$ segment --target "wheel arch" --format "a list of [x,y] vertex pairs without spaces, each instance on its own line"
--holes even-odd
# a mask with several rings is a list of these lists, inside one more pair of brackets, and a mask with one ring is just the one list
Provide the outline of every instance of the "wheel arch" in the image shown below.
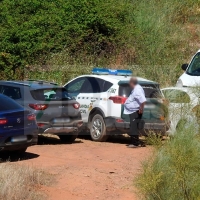
[[88,119],[88,123],[87,124],[89,125],[87,125],[90,130],[90,128],[92,119],[95,114],[100,114],[104,119],[105,117],[105,115],[102,109],[97,107],[94,108],[90,111]]

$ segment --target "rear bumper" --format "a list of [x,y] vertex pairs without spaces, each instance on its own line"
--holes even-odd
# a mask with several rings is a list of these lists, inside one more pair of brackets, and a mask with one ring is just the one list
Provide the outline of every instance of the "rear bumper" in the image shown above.
[[[29,130],[19,131],[21,130],[14,131],[10,133],[1,133],[0,136],[0,151],[12,151],[21,149],[26,148],[33,145],[37,145],[38,139],[38,129],[27,129]],[[21,136],[23,135],[27,136],[27,141],[12,142],[11,138],[17,136]]]
[[[115,132],[119,133],[119,132],[123,134],[124,133],[129,133],[130,129],[130,123],[125,121],[121,120],[121,118],[108,117],[104,119],[106,124],[106,128],[108,132]],[[165,122],[161,122],[163,123],[145,123],[145,125],[144,130],[140,131],[142,135],[148,134],[150,132],[161,133],[159,134],[165,135],[169,127]],[[120,121],[122,122],[117,122]]]
[[58,134],[61,135],[58,133],[70,133],[77,132],[80,130],[76,127],[49,127],[51,128],[47,128],[44,132],[45,133]]
[[[63,126],[60,125],[56,126],[54,125],[53,127],[51,124],[43,123],[45,124],[41,127],[39,127],[39,132],[42,133],[48,133],[52,134],[59,135],[62,133],[68,134],[76,132],[80,132],[82,128],[83,122],[82,120],[75,120],[77,121],[73,121],[73,123],[66,124]],[[40,124],[42,123],[41,121]]]

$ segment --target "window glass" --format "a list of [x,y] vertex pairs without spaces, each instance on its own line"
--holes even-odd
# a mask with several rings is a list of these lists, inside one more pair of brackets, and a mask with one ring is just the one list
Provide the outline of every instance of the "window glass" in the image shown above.
[[104,87],[102,92],[105,92],[112,87],[113,84],[111,82],[107,81],[104,82]]
[[16,100],[21,98],[20,88],[8,86],[5,86],[1,85],[0,88],[0,93],[1,93],[11,98]]
[[0,112],[5,111],[13,110],[22,109],[22,107],[13,100],[6,97],[4,97],[0,96],[0,103],[1,101],[0,106]]
[[54,88],[50,89],[44,89],[32,90],[31,93],[32,97],[36,100],[45,101],[65,101],[74,99],[68,94],[68,93],[65,88]]
[[66,90],[70,93],[80,93],[80,91],[86,79],[84,78],[79,78],[71,82],[65,86]]
[[67,85],[65,86],[66,90],[70,93],[95,93],[106,92],[113,84],[109,82],[99,78],[91,77],[85,77],[83,78],[79,78],[73,81]]
[[91,77],[87,77],[86,80],[83,85],[81,89],[81,93],[94,93],[98,91],[100,91],[100,87],[98,83],[95,79],[96,78]]
[[163,90],[163,93],[166,99],[168,99],[170,103],[190,103],[190,99],[189,95],[185,92],[180,90],[172,90],[168,89],[170,90]]
[[130,88],[129,84],[120,84],[119,87],[119,96],[128,97],[129,96],[131,92],[131,88]]
[[[143,87],[145,93],[145,97],[148,98],[159,98],[161,97],[161,93],[159,87],[159,85],[157,84],[147,84],[141,83],[143,84],[139,84]],[[128,83],[123,83],[125,84],[120,84],[119,87],[119,96],[129,97],[128,96],[130,95],[131,91],[131,89]]]
[[141,84],[142,88],[143,87],[145,94],[146,98],[161,98],[162,94],[161,96],[161,92],[158,84]]
[[196,54],[191,63],[186,72],[187,72],[187,74],[196,76],[200,76],[200,52]]
[[[113,84],[107,84],[110,82],[105,81],[105,80],[93,77],[87,77],[86,80],[83,85],[81,91],[83,93],[98,93],[107,91],[112,85]],[[105,82],[107,82],[106,84],[105,86]]]

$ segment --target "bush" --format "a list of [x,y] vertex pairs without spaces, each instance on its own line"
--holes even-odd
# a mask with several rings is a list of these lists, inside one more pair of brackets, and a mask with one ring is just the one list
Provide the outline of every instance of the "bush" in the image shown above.
[[167,142],[164,146],[160,147],[155,153],[152,158],[147,161],[143,164],[143,169],[141,174],[138,178],[136,182],[138,187],[142,194],[143,199],[150,200],[175,200],[179,199],[184,200],[195,200],[200,198],[200,143],[199,136],[195,135],[196,126],[192,125],[185,127],[183,124],[182,128],[179,128],[173,138]]
[[[135,65],[140,66],[140,70],[134,72],[141,76],[160,82],[164,85],[170,85],[175,84],[175,82],[182,71],[177,66],[188,60],[198,47],[199,37],[198,24],[200,19],[199,14],[200,0],[152,0],[148,1],[142,0],[111,0],[107,1],[101,0],[60,0],[56,1],[48,0],[23,0],[19,1],[13,0],[1,0],[0,5],[0,79],[23,79],[25,75],[23,71],[25,67],[42,66],[51,66],[56,65],[68,67],[69,66],[78,66],[81,71],[81,66],[98,66],[116,68],[134,68]],[[29,77],[38,76],[37,68]],[[54,72],[50,74],[53,76]]]
[[17,67],[35,63],[45,64],[50,54],[59,52],[64,49],[68,49],[70,56],[76,57],[80,52],[97,56],[102,54],[102,57],[107,57],[117,51],[117,47],[121,44],[125,48],[126,44],[122,33],[125,30],[129,20],[128,9],[133,6],[129,3],[122,2],[119,0],[111,0],[106,2],[102,0],[61,0],[57,1],[47,0],[43,1],[37,0],[23,0],[19,1],[11,0],[4,0],[0,2],[0,26],[1,24],[0,36],[1,40],[0,45],[0,50],[1,54],[0,59],[0,69],[4,70],[4,69],[11,65],[13,73]]

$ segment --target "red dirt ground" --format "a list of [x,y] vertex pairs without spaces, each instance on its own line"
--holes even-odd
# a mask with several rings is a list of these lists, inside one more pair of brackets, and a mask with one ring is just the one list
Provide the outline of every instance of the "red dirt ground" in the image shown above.
[[24,160],[18,163],[34,166],[50,173],[55,174],[55,182],[49,186],[41,189],[47,194],[49,200],[95,200],[93,199],[102,200],[138,200],[137,193],[134,188],[133,183],[134,178],[141,171],[141,162],[151,154],[151,147],[132,149],[127,148],[126,146],[129,142],[129,138],[123,137],[115,137],[104,143],[98,143],[83,139],[77,139],[75,143],[70,145],[65,144],[61,144],[59,140],[55,138],[51,138],[41,137],[39,145],[28,148],[27,153]]

